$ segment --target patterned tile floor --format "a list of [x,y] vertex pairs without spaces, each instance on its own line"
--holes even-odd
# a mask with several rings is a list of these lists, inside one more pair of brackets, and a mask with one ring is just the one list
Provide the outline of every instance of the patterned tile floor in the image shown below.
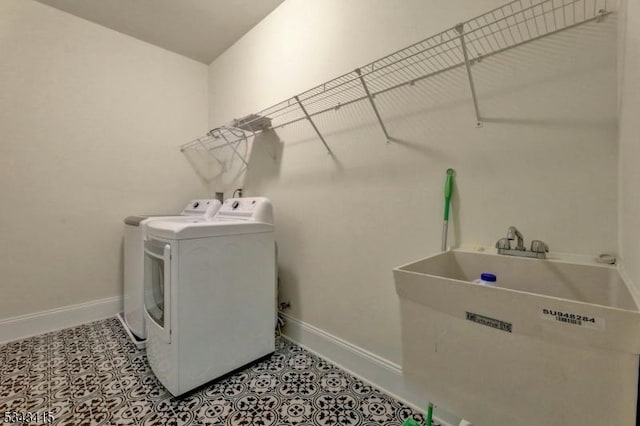
[[348,426],[363,425],[399,425],[409,416],[423,422],[423,417],[397,401],[324,360],[283,339],[277,340],[276,351],[271,357],[203,387],[180,398],[173,398],[156,379],[148,366],[144,350],[135,349],[116,317],[0,346],[0,417],[7,413],[38,413],[40,417],[20,424],[43,424],[53,418],[56,425],[235,425],[243,426],[316,425]]

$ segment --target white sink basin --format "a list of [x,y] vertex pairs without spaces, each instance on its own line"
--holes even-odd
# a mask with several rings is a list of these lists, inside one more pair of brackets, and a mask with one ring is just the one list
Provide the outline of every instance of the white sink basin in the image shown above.
[[[640,351],[640,312],[628,288],[615,267],[596,264],[591,265],[462,251],[448,251],[394,269],[396,288],[401,304],[403,347],[403,371],[408,384],[427,398],[450,409],[476,424],[525,425],[573,425],[590,424],[635,425],[638,385],[638,355]],[[488,287],[470,283],[483,272],[496,273],[498,287]]]

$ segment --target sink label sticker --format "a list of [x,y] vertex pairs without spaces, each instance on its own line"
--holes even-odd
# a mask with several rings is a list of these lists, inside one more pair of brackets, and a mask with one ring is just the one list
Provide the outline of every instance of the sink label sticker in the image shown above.
[[471,312],[466,312],[466,319],[473,322],[500,330],[512,333],[512,323],[510,323]]
[[566,324],[602,330],[606,328],[605,320],[601,318],[552,309],[543,308],[540,312],[539,316],[543,319],[559,322]]

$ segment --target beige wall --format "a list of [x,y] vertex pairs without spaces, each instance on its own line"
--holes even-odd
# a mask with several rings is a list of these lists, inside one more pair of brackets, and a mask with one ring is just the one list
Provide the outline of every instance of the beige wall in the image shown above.
[[109,297],[122,295],[122,218],[132,214],[179,211],[190,197],[206,195],[206,190],[177,149],[180,144],[203,133],[207,126],[207,67],[201,64],[35,2],[22,0],[1,0],[0,5],[0,185],[0,319]]
[[[121,294],[121,219],[129,214],[179,210],[186,199],[244,186],[248,194],[267,195],[275,202],[283,298],[292,302],[292,315],[398,363],[400,357],[398,311],[390,268],[439,250],[444,172],[450,166],[458,171],[451,234],[454,244],[491,245],[514,223],[528,239],[543,238],[553,250],[591,254],[616,251],[619,216],[621,256],[629,276],[640,283],[637,267],[640,202],[631,187],[637,180],[637,122],[631,118],[637,108],[637,7],[629,9],[619,154],[616,147],[615,16],[596,26],[590,25],[485,61],[474,69],[485,127],[476,130],[465,75],[457,71],[416,88],[377,98],[389,132],[400,141],[386,145],[367,104],[358,104],[317,120],[336,156],[330,157],[304,122],[261,137],[261,144],[254,148],[248,173],[229,173],[205,187],[175,147],[210,128],[267,106],[503,3],[499,0],[452,2],[404,0],[401,7],[391,0],[288,0],[215,62],[208,67],[31,1],[1,0],[0,5],[0,130],[0,188],[4,208],[0,209],[0,319]],[[620,157],[620,215],[616,211],[617,162]]]
[[620,227],[620,254],[623,271],[640,295],[640,192],[638,188],[640,181],[640,122],[638,118],[640,114],[640,3],[634,0],[622,2],[625,19],[621,24],[620,50],[621,56],[621,71],[619,127],[619,161],[620,183],[619,188],[620,198],[619,205]]
[[[376,98],[389,131],[399,142],[386,144],[368,104],[361,103],[321,117],[317,121],[335,155],[329,156],[306,122],[258,138],[246,175],[230,173],[212,185],[226,188],[227,196],[232,189],[243,184],[247,194],[268,196],[274,201],[281,280],[281,299],[289,300],[293,316],[397,363],[400,359],[398,303],[391,272],[393,267],[438,251],[440,246],[445,169],[452,166],[457,173],[451,234],[456,244],[491,246],[515,224],[528,240],[543,239],[553,251],[593,254],[617,250],[616,19],[614,15],[601,23],[584,26],[484,61],[473,68],[485,127],[477,130],[466,77],[461,69],[412,88]],[[445,2],[417,0],[394,1],[388,0],[288,0],[209,67],[210,123],[212,127],[266,107],[503,3],[499,0]]]

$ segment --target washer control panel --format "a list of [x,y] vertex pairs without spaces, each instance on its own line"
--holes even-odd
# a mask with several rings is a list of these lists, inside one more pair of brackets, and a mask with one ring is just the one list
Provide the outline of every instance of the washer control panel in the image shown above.
[[217,212],[221,205],[219,201],[215,199],[195,199],[190,201],[182,211],[181,215],[213,216]]
[[215,217],[216,220],[239,221],[253,221],[273,224],[273,216],[271,203],[267,198],[261,197],[247,197],[245,198],[233,198],[225,200]]

